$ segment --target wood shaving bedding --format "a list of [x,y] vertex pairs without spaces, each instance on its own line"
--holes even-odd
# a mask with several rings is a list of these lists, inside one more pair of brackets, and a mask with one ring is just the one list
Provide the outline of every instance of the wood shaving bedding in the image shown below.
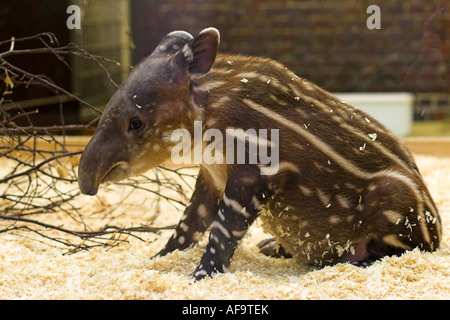
[[[269,236],[262,231],[259,221],[253,225],[237,250],[231,264],[230,273],[222,274],[196,283],[188,277],[194,270],[200,259],[207,241],[205,236],[199,244],[184,251],[177,251],[161,258],[151,259],[164,245],[173,231],[163,231],[161,235],[147,234],[141,235],[146,241],[130,238],[129,242],[110,249],[96,248],[70,255],[63,255],[63,250],[49,246],[34,240],[9,234],[0,234],[0,299],[7,299],[450,299],[450,254],[449,250],[450,216],[450,157],[415,156],[417,163],[440,211],[444,230],[442,247],[436,253],[424,253],[416,249],[399,257],[387,257],[364,270],[346,263],[315,270],[310,267],[298,264],[292,259],[279,259],[266,257],[258,252],[255,244]],[[152,213],[152,201],[142,201],[142,194],[137,193],[126,202],[136,200],[136,206],[125,208],[126,214],[119,217],[123,225],[138,225],[152,219],[157,227],[178,223],[180,214],[168,205],[161,215],[155,217]],[[87,211],[102,208],[95,197],[82,197],[79,204]],[[110,192],[103,189],[100,196],[105,200]],[[60,216],[61,223],[71,223]]]

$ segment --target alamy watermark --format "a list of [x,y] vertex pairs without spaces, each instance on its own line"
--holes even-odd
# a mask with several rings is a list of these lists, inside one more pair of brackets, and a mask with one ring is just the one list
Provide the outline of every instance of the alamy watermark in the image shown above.
[[375,5],[370,5],[369,7],[368,5],[366,12],[367,14],[371,14],[366,21],[366,24],[367,28],[371,30],[376,29],[381,29],[381,10],[379,6]]
[[[277,174],[279,167],[279,129],[246,129],[248,130],[227,128],[224,133],[217,129],[208,129],[203,132],[202,121],[194,121],[194,137],[192,137],[190,132],[186,129],[182,128],[174,130],[171,135],[171,142],[179,142],[172,148],[171,155],[172,163],[179,164],[260,164],[261,175],[268,175]],[[268,136],[270,130],[270,140]]]
[[[76,29],[81,29],[81,8],[77,5],[69,5],[67,8],[66,13],[71,15],[66,19],[66,24],[67,28],[71,30]],[[366,25],[368,29],[381,29],[381,8],[377,5],[369,5],[366,10],[366,14],[371,14],[366,21]]]
[[69,30],[77,29],[81,29],[81,11],[79,6],[75,5],[69,5],[67,8],[66,13],[71,15],[67,18],[66,23],[66,25]]
[[[73,4],[69,6],[68,5],[66,13],[71,15],[66,19],[66,25],[69,30],[77,29],[81,29],[81,10],[79,6]],[[368,6],[366,12],[367,14],[371,14],[366,21],[366,25],[368,29],[381,29],[381,10],[379,6],[373,4]]]

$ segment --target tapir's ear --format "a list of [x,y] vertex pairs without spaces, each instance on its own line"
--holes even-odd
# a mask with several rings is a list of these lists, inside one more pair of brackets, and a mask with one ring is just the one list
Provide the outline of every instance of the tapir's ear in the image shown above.
[[218,30],[212,27],[202,30],[194,39],[191,46],[192,54],[192,59],[189,65],[189,71],[192,77],[197,77],[202,76],[209,72],[215,60],[220,40],[220,34]]

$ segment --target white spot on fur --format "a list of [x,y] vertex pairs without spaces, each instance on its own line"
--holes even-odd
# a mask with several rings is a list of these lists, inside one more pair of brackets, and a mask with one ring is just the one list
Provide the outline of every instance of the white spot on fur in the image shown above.
[[213,103],[210,105],[208,106],[212,108],[217,108],[222,106],[226,103],[230,101],[230,98],[228,96],[224,96],[220,98],[217,102]]
[[306,196],[310,196],[312,193],[312,192],[308,187],[301,185],[298,186],[298,187],[302,193],[302,194]]
[[330,203],[331,197],[323,192],[322,190],[318,189],[316,189],[317,195],[319,199],[324,206],[329,207]]
[[403,249],[409,250],[413,249],[409,246],[405,244],[395,235],[391,234],[391,235],[384,236],[382,239],[385,243],[394,247],[402,248]]
[[213,229],[217,229],[221,231],[225,237],[229,238],[231,237],[229,232],[228,231],[222,224],[217,221],[215,221],[212,226]]
[[225,221],[226,219],[222,212],[222,210],[220,210],[218,211],[218,215],[220,219],[220,220]]
[[209,82],[203,83],[198,86],[194,86],[193,89],[193,91],[197,93],[200,92],[209,92],[214,89],[219,87],[226,83],[225,81],[211,81]]
[[233,230],[232,232],[233,236],[237,238],[241,238],[246,232],[246,230],[236,231],[238,230]]
[[385,210],[387,211],[383,211],[382,213],[388,221],[392,223],[397,224],[403,219],[403,214],[402,216],[399,212],[392,210]]
[[208,213],[206,208],[205,205],[201,204],[198,207],[197,211],[200,217],[204,217],[203,218],[208,216]]
[[187,232],[189,230],[189,226],[184,223],[182,223],[181,222],[180,227],[184,232]]
[[240,212],[243,210],[243,206],[241,205],[235,200],[228,198],[224,192],[223,197],[223,201],[226,206],[231,208],[236,212]]
[[329,217],[328,221],[332,224],[339,224],[337,223],[341,222],[342,219],[338,216],[337,215],[333,215]]
[[350,203],[349,199],[348,199],[342,195],[338,194],[334,196],[335,197],[338,203],[341,207],[345,209],[349,209],[350,207]]
[[[265,173],[269,173],[269,175],[273,172],[274,174],[278,172],[285,171],[290,171],[298,173],[300,173],[300,171],[298,167],[294,164],[290,162],[285,161],[279,163],[278,167],[272,168],[268,166],[261,165],[257,165],[259,166],[261,171],[263,170],[267,170],[263,172]],[[270,144],[269,140],[268,143]]]
[[[257,78],[261,77],[261,75],[255,72],[251,71],[249,72],[242,72],[236,75],[237,78],[242,78],[242,80],[240,81],[247,83],[248,81],[248,78]],[[244,79],[247,80],[247,81],[241,81],[244,80]]]

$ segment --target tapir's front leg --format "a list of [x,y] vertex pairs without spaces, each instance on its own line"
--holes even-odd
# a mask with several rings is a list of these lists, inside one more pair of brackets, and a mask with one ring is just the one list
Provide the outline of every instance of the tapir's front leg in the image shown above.
[[248,228],[258,215],[259,209],[259,204],[263,197],[262,192],[263,181],[258,169],[256,166],[237,166],[229,174],[226,186],[219,209],[211,229],[208,243],[199,265],[196,269],[193,275],[195,279],[199,280],[207,276],[212,276],[217,273],[223,272],[227,272],[230,262],[239,241],[245,234]]
[[188,247],[196,241],[196,234],[200,233],[201,235],[210,226],[214,218],[217,213],[218,207],[219,194],[212,181],[208,180],[208,173],[204,173],[202,168],[199,173],[193,194],[190,203],[187,207],[176,228],[174,233],[164,248],[156,256],[163,256],[177,249],[182,250]]

